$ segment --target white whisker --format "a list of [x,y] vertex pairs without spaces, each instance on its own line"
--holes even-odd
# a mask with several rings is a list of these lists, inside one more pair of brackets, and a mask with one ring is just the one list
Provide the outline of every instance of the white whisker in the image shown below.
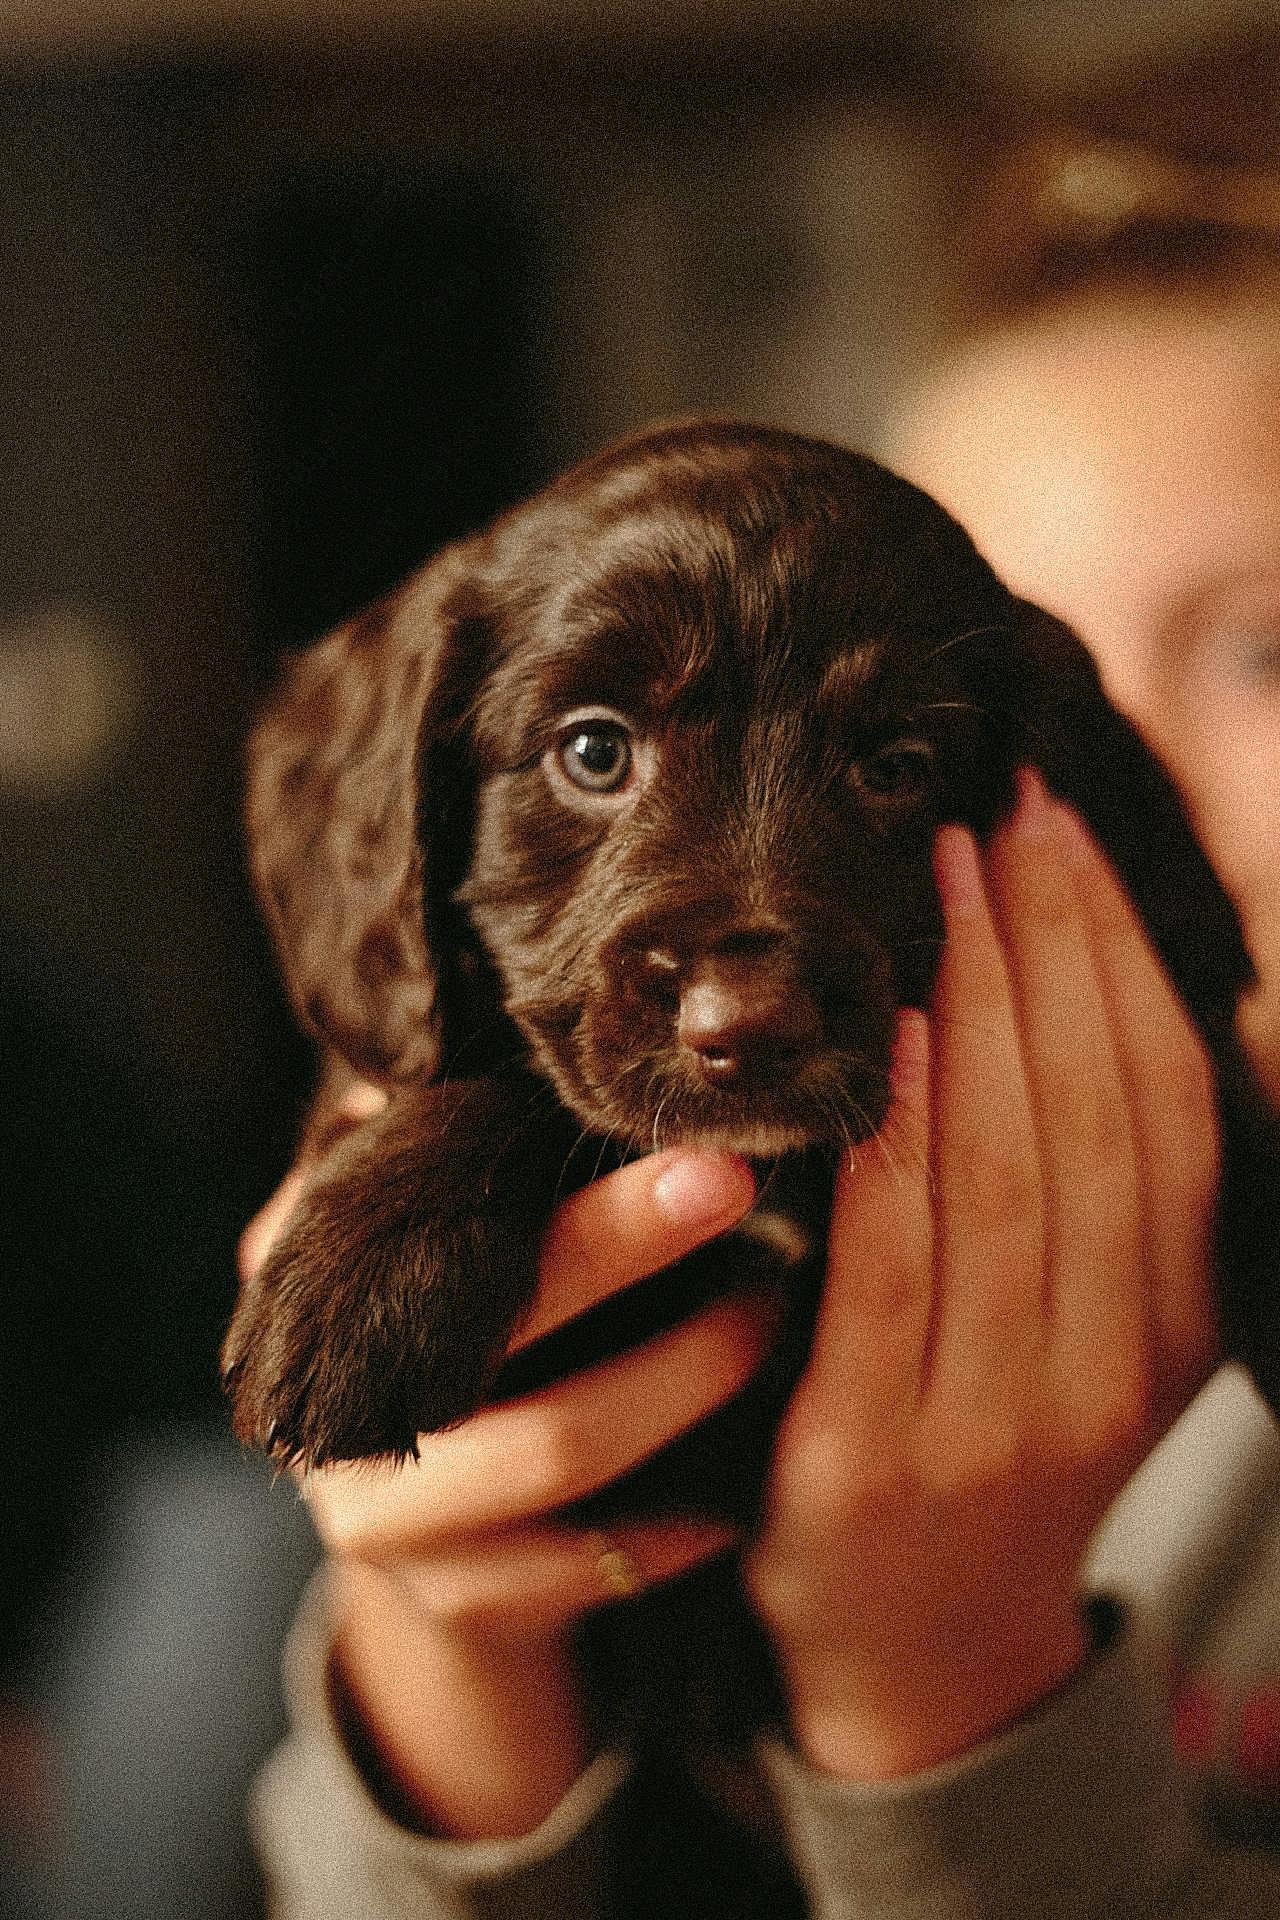
[[1008,628],[997,623],[973,628],[948,638],[923,657],[922,665],[927,665],[941,657],[954,648],[967,642],[990,635],[1007,634]]

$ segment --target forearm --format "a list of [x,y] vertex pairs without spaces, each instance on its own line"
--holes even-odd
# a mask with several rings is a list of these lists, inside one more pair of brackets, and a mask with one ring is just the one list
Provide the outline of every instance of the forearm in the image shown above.
[[334,1675],[346,1710],[377,1769],[384,1794],[402,1818],[434,1834],[463,1840],[511,1837],[533,1831],[551,1812],[581,1772],[587,1757],[582,1711],[566,1635],[532,1643],[457,1633],[423,1618],[402,1586],[377,1569],[349,1564],[335,1574],[338,1625]]

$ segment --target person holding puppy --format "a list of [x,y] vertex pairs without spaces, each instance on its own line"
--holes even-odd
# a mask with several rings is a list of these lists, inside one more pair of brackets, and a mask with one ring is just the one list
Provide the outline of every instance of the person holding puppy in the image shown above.
[[[259,1786],[256,1823],[281,1913],[614,1913],[629,1873],[630,1761],[576,1681],[571,1630],[583,1613],[733,1549],[784,1674],[791,1717],[756,1753],[794,1878],[791,1911],[831,1914],[1133,1912],[1263,1914],[1280,1894],[1280,1867],[1255,1856],[1217,1853],[1181,1802],[1170,1753],[1122,1628],[1079,1602],[1085,1547],[1114,1494],[1214,1363],[1208,1252],[1215,1170],[1213,1103],[1205,1057],[1110,871],[1077,822],[1030,780],[985,865],[962,829],[944,829],[936,857],[947,918],[947,951],[932,1015],[903,1017],[886,1147],[852,1154],[843,1170],[815,1354],[778,1435],[762,1531],[748,1544],[686,1519],[617,1528],[607,1542],[556,1525],[554,1510],[662,1443],[744,1383],[768,1344],[768,1303],[731,1300],[620,1360],[424,1441],[419,1462],[400,1470],[340,1466],[310,1474],[304,1488],[329,1560],[290,1653],[294,1730]],[[563,1204],[547,1244],[535,1333],[733,1221],[752,1199],[748,1171],[733,1159],[675,1153],[633,1164]],[[733,1862],[704,1858],[706,1912],[754,1910],[723,1903]],[[290,1203],[286,1191],[246,1237],[252,1262]],[[761,1877],[762,1912],[781,1913],[787,1877]]]
[[[606,1537],[556,1520],[564,1505],[614,1478],[730,1397],[760,1365],[776,1318],[769,1299],[732,1297],[622,1357],[428,1438],[406,1468],[332,1467],[303,1482],[328,1561],[299,1621],[288,1661],[294,1730],[260,1782],[254,1816],[279,1915],[592,1916],[644,1911],[872,1916],[1264,1915],[1280,1902],[1280,1863],[1263,1848],[1231,1847],[1197,1809],[1168,1737],[1165,1707],[1123,1611],[1085,1601],[1090,1544],[1118,1494],[1213,1372],[1217,1356],[1209,1254],[1217,1167],[1212,1082],[1203,1051],[1112,872],[1077,820],[1025,776],[1015,813],[984,858],[963,829],[943,828],[935,853],[947,943],[930,1015],[903,1015],[897,1037],[892,1108],[880,1140],[849,1154],[842,1168],[814,1352],[777,1434],[760,1530],[749,1540],[688,1516],[616,1525]],[[692,1754],[679,1790],[663,1794],[577,1673],[573,1631],[582,1618],[731,1553],[782,1677],[787,1713],[735,1773],[715,1755]],[[631,1164],[563,1203],[549,1233],[529,1339],[735,1222],[754,1198],[749,1169],[729,1157],[676,1151]],[[259,1261],[297,1196],[296,1173],[245,1235],[245,1265]]]

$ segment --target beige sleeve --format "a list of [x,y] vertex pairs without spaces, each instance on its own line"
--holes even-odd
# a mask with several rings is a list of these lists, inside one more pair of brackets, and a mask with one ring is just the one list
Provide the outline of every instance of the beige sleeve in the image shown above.
[[771,1782],[815,1920],[1260,1920],[1280,1914],[1280,1861],[1218,1848],[1200,1825],[1168,1740],[1163,1705],[1135,1656],[1124,1628],[1117,1622],[1080,1677],[1002,1736],[924,1775],[886,1784],[850,1785],[812,1771],[778,1738],[761,1742],[759,1759]]
[[384,1811],[347,1753],[332,1707],[327,1680],[332,1637],[323,1569],[305,1595],[285,1653],[285,1684],[290,1730],[256,1781],[249,1816],[267,1883],[271,1920],[500,1920],[599,1920],[603,1914],[611,1810],[630,1772],[627,1758],[616,1750],[601,1752],[537,1831],[514,1840],[456,1843],[408,1831]]

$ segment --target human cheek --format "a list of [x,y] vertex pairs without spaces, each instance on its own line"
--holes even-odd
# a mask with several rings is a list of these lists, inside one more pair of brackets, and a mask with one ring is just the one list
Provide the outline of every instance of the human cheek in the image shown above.
[[1174,771],[1186,793],[1202,842],[1242,916],[1256,963],[1280,974],[1280,678],[1273,683],[1206,686],[1191,707]]
[[1226,702],[1205,697],[1196,723],[1189,718],[1195,707],[1188,703],[1187,720],[1161,754],[1181,789],[1202,844],[1237,909],[1259,981],[1241,1010],[1240,1035],[1274,1101],[1280,1106],[1280,718],[1252,700]]
[[1239,824],[1241,840],[1275,853],[1280,832],[1280,633],[1263,637],[1223,636],[1189,680],[1192,727],[1203,734],[1206,751],[1203,778],[1222,792],[1224,813],[1229,809]]

